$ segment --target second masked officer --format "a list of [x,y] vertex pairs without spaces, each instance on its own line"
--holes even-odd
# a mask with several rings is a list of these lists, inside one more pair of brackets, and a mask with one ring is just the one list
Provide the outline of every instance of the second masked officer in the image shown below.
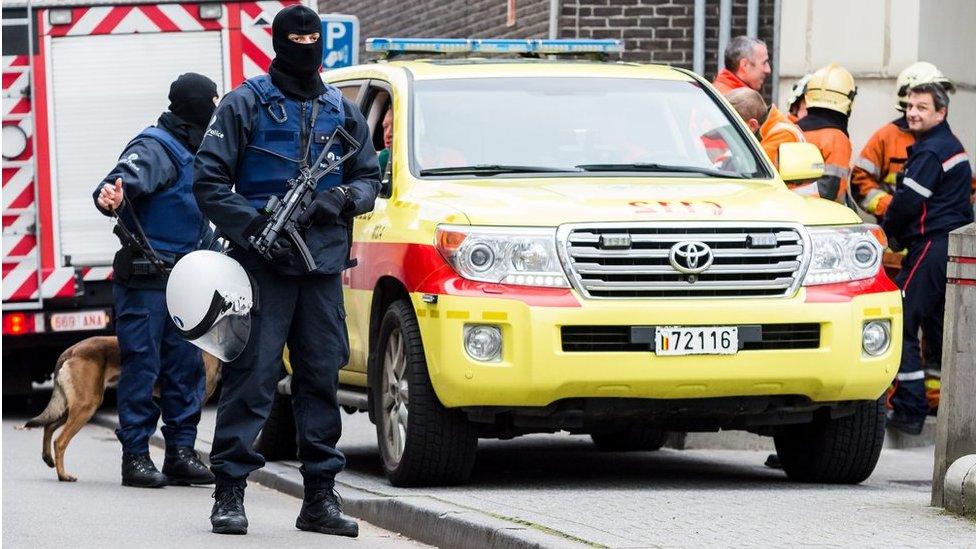
[[[118,215],[123,246],[115,256],[113,288],[117,315],[116,328],[121,358],[121,374],[118,384],[119,439],[123,445],[122,485],[141,487],[160,487],[169,484],[212,484],[215,479],[193,450],[206,383],[201,351],[183,339],[168,315],[164,291],[170,266],[186,254],[205,246],[213,237],[208,223],[199,211],[192,194],[193,158],[214,110],[218,94],[215,82],[200,74],[185,73],[170,85],[170,108],[159,117],[157,125],[145,129],[127,145],[117,164],[92,193],[97,207],[104,215]],[[158,472],[149,455],[149,440],[161,415],[164,423],[162,430],[167,445],[163,473]],[[153,400],[153,390],[158,381],[160,389],[159,405]]]
[[[378,164],[363,114],[334,87],[324,84],[319,74],[323,50],[320,18],[306,6],[294,5],[279,11],[272,24],[274,59],[267,74],[250,79],[223,98],[196,157],[194,191],[201,210],[233,244],[229,254],[247,270],[255,286],[256,305],[248,343],[239,357],[225,365],[211,458],[217,484],[211,522],[215,533],[244,534],[248,528],[242,500],[248,474],[264,465],[265,460],[252,446],[270,411],[282,366],[282,350],[287,342],[294,372],[292,393],[305,498],[296,525],[299,529],[337,535],[358,536],[358,524],[342,514],[334,486],[334,477],[344,468],[345,458],[335,447],[342,431],[337,395],[338,370],[347,362],[349,354],[340,273],[349,266],[349,229],[353,216],[371,211],[380,185]],[[290,247],[279,250],[274,264],[262,258],[249,244],[249,238],[264,227],[266,218],[259,210],[271,195],[284,196],[287,180],[297,176],[302,165],[317,159],[330,135],[341,124],[363,147],[342,166],[319,181],[316,196],[300,221],[311,223],[304,236],[317,268],[308,274]]]

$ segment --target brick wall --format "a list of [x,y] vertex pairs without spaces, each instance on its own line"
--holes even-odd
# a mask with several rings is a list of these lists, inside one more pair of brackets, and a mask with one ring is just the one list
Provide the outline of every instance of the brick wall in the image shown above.
[[548,37],[549,17],[549,0],[517,0],[516,23],[513,27],[506,27],[507,9],[507,0],[319,0],[319,11],[323,13],[331,12],[356,15],[360,19],[361,29],[360,35],[363,39],[382,36],[391,37],[499,38],[544,38]]
[[[563,0],[560,21],[560,38],[615,38],[625,40],[624,60],[668,64],[690,69],[693,65],[694,37],[694,0]],[[719,27],[719,1],[707,0],[705,4],[705,76],[710,79],[716,74]],[[773,36],[773,0],[759,0],[759,37],[771,47]],[[732,7],[732,23],[731,36],[745,34],[747,26],[747,0],[734,0]]]
[[[516,25],[506,27],[507,0],[422,0],[406,1],[384,0],[320,0],[320,11],[353,14],[360,18],[362,39],[377,36],[479,38],[544,38],[548,36],[549,0],[516,0]],[[560,38],[617,38],[625,41],[624,60],[668,64],[691,69],[693,62],[694,0],[562,0],[559,24]],[[719,0],[706,0],[705,76],[711,79],[716,72],[719,21]],[[773,20],[773,0],[760,0],[759,37],[772,46]],[[733,0],[732,36],[746,33],[746,0]]]

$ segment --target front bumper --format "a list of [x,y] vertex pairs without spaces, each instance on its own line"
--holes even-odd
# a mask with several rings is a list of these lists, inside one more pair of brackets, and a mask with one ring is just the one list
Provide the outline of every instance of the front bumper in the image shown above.
[[[439,295],[436,303],[425,303],[420,292],[411,295],[421,328],[432,383],[441,402],[448,407],[498,406],[543,407],[560,400],[581,398],[697,399],[706,398],[795,395],[817,403],[878,399],[897,372],[901,350],[902,319],[900,293],[889,284],[881,291],[823,299],[824,290],[801,289],[794,298],[718,300],[584,300],[575,295],[578,306],[539,306],[520,299],[448,295]],[[564,352],[560,327],[578,325],[736,325],[816,323],[821,327],[819,348],[804,349],[748,350],[726,356],[657,356],[650,352]],[[494,324],[501,327],[504,341],[501,362],[481,363],[469,357],[463,348],[463,329],[466,324]],[[887,351],[879,357],[867,357],[860,346],[863,323],[876,318],[891,321],[891,343]]]

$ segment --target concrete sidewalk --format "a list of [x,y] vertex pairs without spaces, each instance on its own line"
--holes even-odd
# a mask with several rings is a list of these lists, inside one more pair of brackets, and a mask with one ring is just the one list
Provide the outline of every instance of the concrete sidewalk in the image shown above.
[[[875,474],[860,486],[805,485],[788,482],[782,472],[763,467],[766,451],[690,450],[664,450],[653,453],[604,453],[596,451],[586,437],[563,435],[533,435],[509,441],[482,440],[473,477],[467,486],[403,490],[390,486],[382,476],[373,427],[364,414],[344,415],[344,431],[340,446],[347,456],[348,468],[337,479],[349,513],[419,541],[444,547],[542,547],[587,546],[630,547],[728,545],[776,546],[817,545],[964,547],[976,541],[976,524],[928,507],[933,449],[885,450]],[[300,496],[301,478],[295,462],[272,463],[252,476],[253,481]],[[206,409],[200,428],[198,449],[209,451],[214,419],[213,409]],[[102,414],[99,422],[114,423],[114,416]]]

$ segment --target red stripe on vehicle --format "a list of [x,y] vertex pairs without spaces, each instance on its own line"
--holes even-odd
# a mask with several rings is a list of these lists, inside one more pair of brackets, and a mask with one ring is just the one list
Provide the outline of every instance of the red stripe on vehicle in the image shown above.
[[57,290],[51,297],[73,297],[75,294],[75,278],[69,278],[62,287]]
[[2,86],[4,90],[11,87],[15,81],[21,77],[23,73],[19,72],[3,72],[2,75]]
[[976,286],[976,280],[970,279],[962,279],[951,278],[947,279],[948,284],[957,285],[972,286]]
[[20,216],[18,215],[2,215],[2,227],[7,228],[14,224],[18,220]]
[[[49,126],[47,109],[41,108],[34,112],[35,134],[44,137],[38,140],[38,147],[36,153],[36,163],[38,223],[40,230],[41,267],[54,267],[54,253],[53,214],[54,208],[52,199],[49,140]],[[38,40],[37,61],[34,65],[34,101],[39,105],[47,105],[46,58],[47,52],[44,40]],[[44,11],[39,11],[35,24],[44,29]]]
[[241,28],[241,10],[242,8],[240,4],[227,4],[228,13],[227,16],[229,32],[228,37],[231,87],[235,87],[244,81],[243,64],[242,35]]
[[358,242],[353,245],[353,256],[357,258],[360,266],[348,271],[350,289],[373,290],[381,277],[392,277],[402,282],[408,291],[444,295],[519,300],[531,306],[556,307],[580,307],[579,302],[569,288],[553,288],[507,285],[471,281],[461,278],[443,258],[433,245],[402,243]]
[[14,106],[11,110],[9,114],[25,114],[30,112],[30,103],[29,99],[25,98],[21,98]]
[[805,302],[812,303],[830,303],[849,302],[854,297],[867,294],[888,292],[898,290],[897,286],[885,273],[882,268],[874,278],[841,283],[807,286]]
[[16,175],[20,168],[2,168],[2,185],[6,186],[10,179],[15,175]]
[[23,190],[20,195],[10,203],[10,208],[26,208],[32,205],[34,201],[33,189],[33,185],[28,185]]
[[33,294],[38,291],[38,280],[35,272],[35,274],[27,278],[23,284],[16,290],[11,295],[9,299],[14,300],[23,300],[30,299]]
[[156,6],[153,5],[139,6],[139,9],[158,27],[161,32],[172,32],[181,30],[179,26],[175,23]]
[[[199,16],[199,4],[181,4],[181,7],[206,30],[219,30],[222,28],[219,20],[203,19]],[[225,9],[232,9],[231,5],[225,4]]]
[[[50,26],[49,35],[53,37],[61,37],[67,35],[89,10],[90,9],[86,7],[72,9],[72,15],[71,22],[65,25]],[[42,25],[37,28],[45,28],[43,18],[46,13],[45,11],[40,11],[38,24]]]
[[134,8],[133,6],[125,6],[112,8],[107,16],[94,28],[90,34],[94,35],[103,34],[110,34]]
[[255,19],[262,13],[262,9],[260,7],[255,1],[251,3],[247,3],[241,4],[241,10],[245,12],[251,19]]
[[24,256],[31,252],[36,246],[36,238],[32,235],[25,236],[11,248],[8,255],[11,256]]
[[267,70],[271,62],[271,58],[262,50],[249,39],[245,36],[241,34],[241,44],[244,55],[248,57],[263,70]]

